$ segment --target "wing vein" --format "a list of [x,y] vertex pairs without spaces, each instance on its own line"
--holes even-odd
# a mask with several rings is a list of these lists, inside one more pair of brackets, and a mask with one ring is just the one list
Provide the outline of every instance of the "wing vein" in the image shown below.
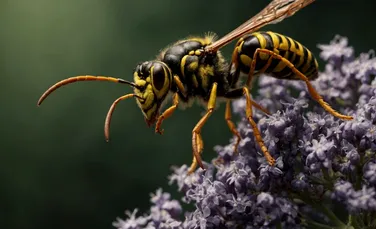
[[301,9],[310,4],[316,0],[273,0],[262,10],[257,14],[245,22],[235,29],[224,36],[218,40],[207,46],[205,49],[206,52],[215,52],[224,46],[236,39],[242,36],[253,32],[261,28],[266,25],[271,24],[275,24],[280,22],[286,18],[291,16]]

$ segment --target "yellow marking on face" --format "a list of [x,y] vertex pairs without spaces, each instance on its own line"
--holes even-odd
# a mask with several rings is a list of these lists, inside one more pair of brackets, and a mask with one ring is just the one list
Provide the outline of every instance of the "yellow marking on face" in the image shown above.
[[189,52],[189,55],[194,55],[194,51],[193,50]]
[[142,79],[139,77],[137,72],[134,72],[134,83],[139,86],[142,87],[144,87],[145,86],[147,82],[143,79]]
[[140,79],[137,72],[134,72],[133,77],[134,78],[134,82],[137,82],[135,81]]
[[144,104],[142,104],[141,103],[142,109],[145,109],[151,106],[152,103],[154,103],[154,95],[153,90],[151,85],[149,84],[146,88],[144,92],[143,93],[142,99],[143,97],[145,100]]
[[249,67],[250,67],[252,62],[252,58],[251,58],[248,56],[244,54],[243,54],[241,55],[240,56],[240,61],[245,65]]
[[185,76],[184,70],[185,68],[186,60],[188,56],[189,55],[185,55],[182,59],[180,64],[181,70],[182,75]]
[[146,85],[146,81],[145,80],[137,79],[136,81],[135,79],[135,84],[139,86],[144,87]]
[[193,53],[197,56],[200,56],[201,55],[201,51],[199,50],[197,50]]
[[147,83],[150,83],[150,77],[147,77],[146,80]]
[[150,119],[156,111],[157,109],[157,104],[154,104],[153,107],[148,110],[145,114],[147,119]]

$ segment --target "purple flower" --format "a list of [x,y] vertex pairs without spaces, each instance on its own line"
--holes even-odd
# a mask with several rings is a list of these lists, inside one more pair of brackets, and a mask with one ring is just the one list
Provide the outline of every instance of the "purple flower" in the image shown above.
[[376,163],[374,161],[370,161],[364,166],[363,175],[364,179],[367,181],[370,186],[376,187]]
[[333,199],[339,201],[346,206],[350,213],[359,213],[363,211],[376,211],[376,192],[374,187],[368,187],[364,184],[361,189],[355,190],[353,186],[350,182],[344,181],[340,181],[335,184],[333,193],[332,194]]
[[174,200],[170,200],[170,194],[162,192],[162,189],[158,189],[155,194],[151,194],[151,201],[154,205],[150,209],[150,214],[138,217],[136,217],[137,209],[133,211],[133,214],[126,210],[126,214],[129,218],[125,220],[117,217],[117,221],[113,222],[113,226],[119,229],[130,229],[153,228],[164,228],[175,229],[182,228],[181,226],[182,222],[178,221],[179,218],[182,212],[182,208],[178,201]]
[[119,229],[138,228],[250,228],[360,228],[376,228],[376,154],[376,59],[372,51],[355,56],[353,48],[348,46],[347,38],[337,36],[329,45],[318,45],[322,51],[320,56],[326,63],[318,79],[311,83],[327,102],[334,108],[342,113],[352,115],[355,119],[347,121],[336,118],[329,114],[311,98],[303,81],[278,80],[264,75],[259,78],[259,94],[253,98],[272,113],[270,117],[255,109],[254,117],[268,151],[276,160],[276,166],[270,166],[265,159],[253,135],[253,131],[245,117],[245,99],[240,99],[233,102],[233,112],[242,118],[236,125],[242,138],[238,148],[238,154],[234,154],[234,146],[236,138],[231,138],[228,144],[214,147],[217,154],[206,171],[199,169],[191,175],[187,176],[188,166],[173,167],[173,174],[169,176],[170,184],[177,184],[177,188],[183,194],[182,201],[195,207],[192,211],[184,211],[177,200],[170,200],[171,196],[160,189],[151,197],[152,206],[147,215],[136,217],[137,210],[131,214],[127,212],[128,220],[118,219],[112,224]]
[[128,219],[127,220],[123,220],[119,218],[117,218],[117,221],[113,223],[113,226],[119,229],[136,229],[144,227],[148,221],[146,217],[141,217],[143,216],[137,217],[136,216],[136,215],[138,211],[136,208],[131,214],[128,210],[124,213],[128,216]]
[[348,47],[348,40],[346,37],[342,37],[338,35],[336,35],[334,39],[334,40],[331,41],[329,45],[325,45],[321,44],[317,46],[323,51],[319,54],[321,58],[326,61],[333,62],[332,64],[336,65],[340,65],[340,62],[345,61],[352,59],[354,51],[353,47]]

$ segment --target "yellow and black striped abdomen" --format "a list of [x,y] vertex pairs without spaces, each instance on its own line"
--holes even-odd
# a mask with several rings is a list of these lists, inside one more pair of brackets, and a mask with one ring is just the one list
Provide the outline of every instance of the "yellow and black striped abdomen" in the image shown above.
[[267,73],[274,77],[281,79],[299,79],[285,63],[279,59],[274,58],[270,61],[271,56],[265,53],[257,53],[255,56],[256,49],[267,49],[281,56],[290,62],[310,80],[317,78],[318,74],[318,63],[311,51],[298,42],[289,37],[273,32],[256,32],[242,38],[238,41],[233,54],[233,61],[236,61],[238,66],[242,72],[248,74],[250,70],[251,64],[254,58],[256,58],[254,73],[262,72]]

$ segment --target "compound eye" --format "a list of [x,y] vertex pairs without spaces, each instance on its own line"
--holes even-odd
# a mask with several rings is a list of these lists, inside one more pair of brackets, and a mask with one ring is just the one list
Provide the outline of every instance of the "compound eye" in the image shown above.
[[166,78],[165,73],[165,71],[162,65],[160,64],[154,64],[153,68],[152,69],[152,82],[155,89],[159,91],[162,89],[165,83]]

